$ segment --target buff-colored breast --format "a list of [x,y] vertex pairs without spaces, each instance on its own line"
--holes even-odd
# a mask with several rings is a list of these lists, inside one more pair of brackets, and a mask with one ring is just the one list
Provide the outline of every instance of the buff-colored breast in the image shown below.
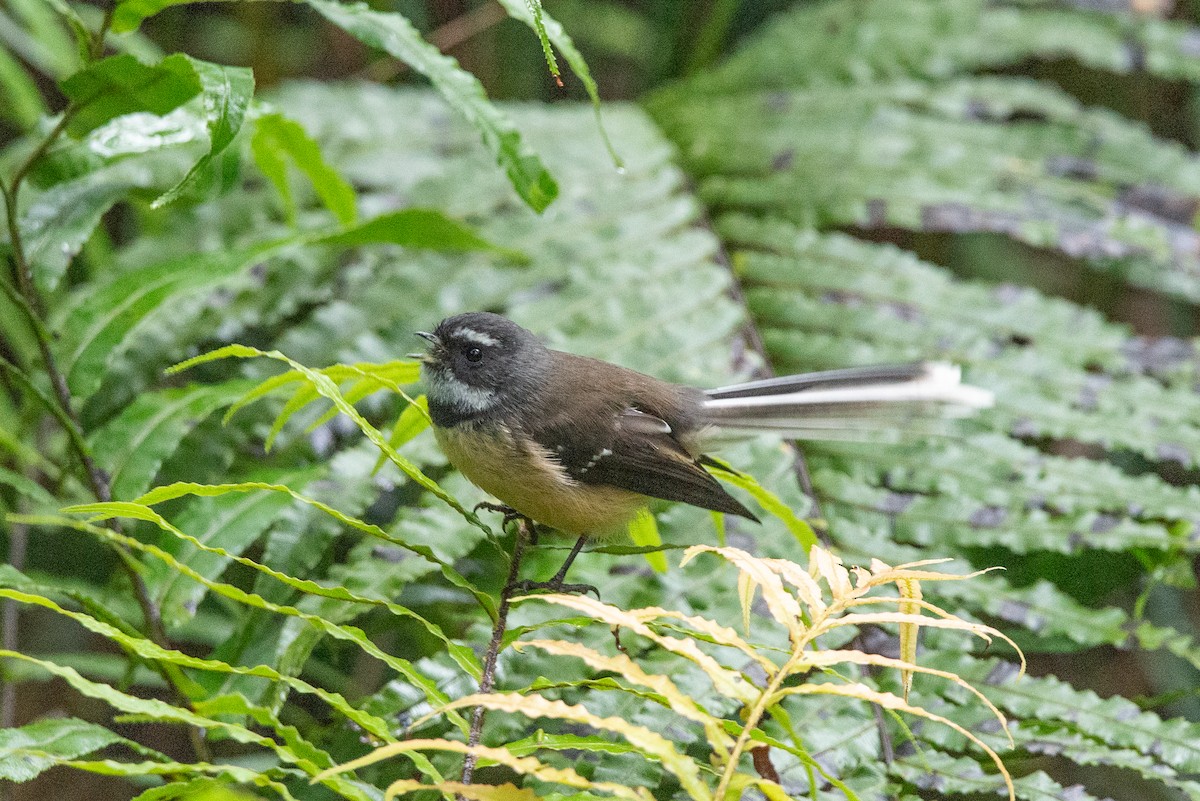
[[448,428],[434,427],[435,437],[450,462],[472,482],[507,505],[537,522],[571,534],[603,538],[623,535],[628,522],[647,501],[644,495],[613,487],[584,484],[571,479],[546,449],[536,444],[521,445],[516,442],[507,428],[500,427],[494,432],[484,433],[466,423]]

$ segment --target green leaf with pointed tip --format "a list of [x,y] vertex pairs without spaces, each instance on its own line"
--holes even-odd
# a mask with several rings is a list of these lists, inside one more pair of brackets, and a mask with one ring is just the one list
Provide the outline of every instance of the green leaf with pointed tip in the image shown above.
[[40,118],[49,111],[36,85],[25,70],[22,64],[6,49],[0,49],[0,115],[11,122],[24,129],[32,128]]
[[0,779],[20,783],[29,781],[48,769],[64,761],[74,759],[117,743],[126,742],[125,738],[99,725],[72,718],[50,718],[19,727],[0,730]]
[[[454,509],[471,523],[482,527],[475,515],[463,508],[461,504],[421,471],[414,463],[402,456],[383,438],[382,434],[349,404],[339,390],[335,381],[318,370],[304,366],[277,351],[268,352],[242,345],[229,345],[190,359],[173,366],[169,372],[178,372],[196,365],[230,357],[244,358],[265,357],[281,361],[289,365],[316,389],[320,395],[332,401],[339,410],[357,424],[359,428],[403,473]],[[384,385],[393,386],[399,393],[399,388],[389,381]]]
[[194,59],[189,59],[202,85],[202,99],[210,144],[208,152],[194,165],[180,182],[153,201],[150,208],[159,208],[172,202],[181,196],[192,182],[209,168],[212,163],[229,145],[240,130],[253,95],[255,86],[253,71],[249,68],[231,67]]
[[446,101],[477,130],[523,200],[535,211],[544,211],[558,195],[558,186],[539,158],[527,150],[519,133],[507,116],[488,100],[481,84],[475,77],[461,68],[456,60],[443,54],[422,38],[409,21],[399,14],[372,11],[365,3],[344,4],[327,0],[306,0],[310,5],[331,22],[370,46],[384,50],[428,78]]
[[[231,493],[238,493],[262,490],[284,494],[302,503],[309,505],[359,531],[416,554],[440,569],[447,581],[471,593],[489,613],[494,613],[495,607],[491,599],[468,581],[448,562],[440,558],[427,546],[410,543],[385,531],[380,527],[346,514],[322,502],[308,497],[285,485],[256,482],[246,482],[224,485],[205,485],[183,482],[157,487],[138,498],[136,503],[122,507],[126,513],[136,513],[148,515],[144,518],[159,523],[157,514],[137,508],[143,505],[147,507],[184,496],[215,497]],[[309,584],[296,585],[297,590],[307,588]]]
[[311,138],[300,124],[277,113],[264,115],[257,118],[250,148],[261,171],[272,183],[280,195],[289,224],[296,225],[297,209],[289,182],[287,165],[289,160],[308,178],[321,201],[344,228],[354,225],[357,219],[356,197],[353,188],[325,160],[317,143]]
[[120,54],[95,62],[63,81],[61,87],[64,94],[71,102],[72,115],[67,131],[76,136],[81,136],[120,116],[141,110],[162,116],[185,103],[202,92],[202,83],[191,61],[180,53],[168,56],[155,65],[146,65],[130,54]]
[[629,523],[628,533],[634,545],[641,549],[647,562],[658,573],[667,573],[668,566],[665,556],[659,547],[663,545],[654,516],[646,509],[640,509],[636,517]]
[[791,507],[770,490],[762,485],[752,476],[735,470],[720,460],[712,459],[721,469],[716,472],[717,477],[746,491],[768,512],[784,523],[806,552],[818,543],[815,531],[809,523],[796,515]]
[[28,477],[4,466],[0,466],[0,485],[9,486],[19,494],[27,498],[46,510],[50,510],[60,505],[56,500],[54,496],[39,484]]
[[[160,560],[224,597],[249,607],[303,620],[319,631],[336,639],[351,642],[401,675],[424,693],[428,702],[434,705],[448,703],[448,697],[409,661],[385,652],[357,628],[339,625],[288,605],[272,603],[258,595],[227,584],[207,579],[179,562],[164,550],[111,530],[79,521],[50,517],[18,516],[13,518],[35,523],[66,525]],[[218,660],[199,659],[163,649],[149,640],[131,638],[113,627],[87,616],[65,610],[47,599],[12,590],[0,589],[0,595],[47,608],[76,620],[90,630],[115,640],[140,656],[178,666],[238,675],[256,676],[285,684],[297,691],[315,695],[374,736],[387,740],[391,738],[387,723],[354,707],[339,695],[322,689],[266,665],[250,667],[233,666]],[[108,518],[119,517],[151,522],[163,530],[204,549],[196,540],[181,532],[148,506],[126,501],[71,506],[65,511]],[[339,588],[325,588],[313,582],[285,575],[245,558],[222,554],[303,591],[349,601],[387,607],[395,613],[424,620],[409,610],[386,601],[362,598]],[[452,715],[451,719],[465,730],[466,725],[460,716]]]
[[439,251],[490,251],[501,254],[516,262],[526,263],[530,258],[521,251],[499,246],[479,236],[473,229],[438,210],[426,208],[409,208],[383,214],[346,231],[332,234],[315,240],[314,244],[357,246],[376,244],[390,244]]
[[[206,717],[153,698],[140,698],[120,691],[110,686],[88,680],[73,669],[15,651],[0,648],[0,658],[17,660],[35,665],[47,672],[64,680],[68,685],[85,696],[106,702],[121,712],[144,717],[150,720],[194,726],[203,729],[213,729],[239,743],[259,746],[272,752],[285,763],[310,768],[304,772],[314,775],[316,771],[288,747],[278,743],[269,736],[256,733],[243,726],[225,721]],[[328,786],[335,789],[345,797],[357,801],[372,801],[372,796],[360,790],[353,783],[331,777],[334,781],[322,781]],[[153,643],[147,652],[154,652]]]

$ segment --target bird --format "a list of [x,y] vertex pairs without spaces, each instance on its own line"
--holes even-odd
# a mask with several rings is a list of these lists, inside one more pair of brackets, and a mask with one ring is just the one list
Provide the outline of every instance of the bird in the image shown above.
[[757,521],[755,514],[727,491],[708,469],[722,466],[705,453],[710,443],[731,435],[772,432],[796,439],[837,436],[901,425],[923,417],[968,414],[993,403],[990,391],[962,383],[959,368],[948,363],[930,362],[832,370],[763,379],[707,390],[675,384],[605,361],[550,349],[535,334],[497,313],[476,311],[445,318],[430,332],[415,332],[429,343],[428,351],[418,355],[433,433],[449,462],[474,484],[526,519],[578,537],[566,562],[547,586],[561,585],[568,569],[586,542],[620,536],[637,513],[653,499],[673,501]]

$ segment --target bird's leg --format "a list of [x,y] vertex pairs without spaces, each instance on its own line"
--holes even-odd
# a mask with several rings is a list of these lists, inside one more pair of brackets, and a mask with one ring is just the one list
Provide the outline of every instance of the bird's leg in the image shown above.
[[545,582],[523,581],[516,586],[524,592],[536,591],[561,592],[579,594],[594,593],[599,600],[600,595],[598,590],[594,586],[586,584],[565,584],[564,580],[574,560],[578,556],[587,540],[587,534],[578,538],[562,566],[550,580]]

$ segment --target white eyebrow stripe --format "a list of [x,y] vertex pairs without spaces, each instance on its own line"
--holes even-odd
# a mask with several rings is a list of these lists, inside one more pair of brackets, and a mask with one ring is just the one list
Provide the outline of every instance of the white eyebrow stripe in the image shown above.
[[454,335],[473,342],[487,346],[494,346],[500,344],[499,340],[485,333],[469,328],[460,328],[455,331]]

